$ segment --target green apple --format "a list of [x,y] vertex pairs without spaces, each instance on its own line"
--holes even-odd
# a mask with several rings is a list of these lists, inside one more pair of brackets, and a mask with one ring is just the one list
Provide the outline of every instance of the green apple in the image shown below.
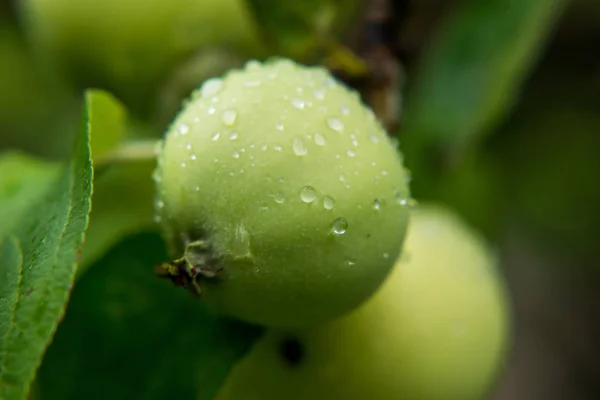
[[403,254],[389,278],[373,298],[351,314],[317,328],[292,330],[271,330],[260,340],[246,357],[235,367],[222,390],[219,400],[306,400],[356,399],[389,400],[466,400],[483,398],[498,374],[506,352],[509,325],[506,290],[496,270],[496,261],[480,237],[468,227],[452,212],[436,206],[423,206],[412,215]]
[[254,22],[245,2],[240,0],[123,0],[24,0],[20,6],[26,29],[33,42],[40,51],[64,67],[69,74],[74,75],[82,86],[100,86],[112,91],[135,108],[160,84],[172,68],[184,61],[198,50],[209,47],[221,47],[247,54],[256,54],[260,46]]
[[373,294],[390,272],[402,246],[409,213],[409,189],[401,157],[372,113],[360,100],[358,95],[333,79],[325,69],[300,65],[284,58],[263,64],[251,60],[242,70],[232,70],[224,77],[210,79],[195,93],[169,129],[160,153],[157,173],[158,213],[175,261],[164,269],[166,274],[201,293],[201,300],[216,310],[246,321],[272,326],[302,326],[321,323],[351,311]]

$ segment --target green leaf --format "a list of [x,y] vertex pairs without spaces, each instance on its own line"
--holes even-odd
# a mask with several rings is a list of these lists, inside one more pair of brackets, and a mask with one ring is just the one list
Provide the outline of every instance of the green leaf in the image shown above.
[[118,146],[123,139],[126,117],[126,113],[122,104],[109,93],[101,90],[88,90],[85,94],[85,101],[88,118],[88,126],[90,131],[91,153],[94,159],[104,156]]
[[[27,210],[8,236],[12,244],[4,244],[1,259],[13,261],[2,263],[0,271],[12,277],[5,285],[3,292],[13,292],[11,303],[4,304],[0,316],[0,323],[6,331],[0,346],[0,398],[7,400],[26,398],[31,383],[45,351],[53,336],[59,321],[62,317],[70,292],[76,268],[77,255],[81,247],[90,209],[91,181],[92,172],[87,133],[77,143],[72,159],[52,183]],[[17,240],[20,244],[22,267],[18,279],[13,276],[16,270],[15,254]]]
[[260,329],[237,322],[221,319],[208,312],[187,292],[156,276],[153,272],[153,266],[168,258],[162,237],[154,233],[144,233],[128,239],[114,248],[77,283],[68,312],[45,359],[39,374],[40,391],[45,399],[128,399],[213,399],[232,366],[248,349],[260,334]]
[[154,184],[151,178],[155,163],[155,157],[153,149],[155,141],[138,140],[126,143],[126,138],[139,131],[148,131],[147,127],[129,119],[124,106],[110,93],[99,90],[88,90],[85,94],[85,105],[91,138],[91,152],[95,168],[93,208],[78,271],[78,276],[82,275],[88,267],[125,236],[153,228],[153,214]]
[[[0,270],[0,316],[15,316],[16,310],[20,294],[19,290],[20,286],[23,264],[23,257],[18,239],[14,236],[8,236],[0,245],[0,253],[2,256],[2,267]],[[0,349],[5,348],[7,339],[12,327],[13,320],[3,317],[0,321]],[[0,365],[4,365],[4,354],[0,352]]]
[[417,163],[431,160],[420,160],[426,153],[439,146],[450,146],[446,153],[454,151],[480,139],[482,135],[491,130],[510,109],[526,76],[536,61],[548,38],[552,27],[563,9],[564,0],[543,0],[533,1],[511,0],[470,1],[446,23],[423,57],[419,73],[408,97],[402,140],[407,162],[416,174],[424,175]]

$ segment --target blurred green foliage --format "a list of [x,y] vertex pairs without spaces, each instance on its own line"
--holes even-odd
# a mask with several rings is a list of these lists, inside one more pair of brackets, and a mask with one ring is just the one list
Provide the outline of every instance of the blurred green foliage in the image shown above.
[[[522,1],[518,0],[494,0],[466,5],[451,14],[426,48],[408,96],[402,136],[402,143],[408,166],[419,179],[415,180],[412,189],[417,197],[432,198],[441,197],[448,200],[448,182],[443,182],[448,170],[460,168],[468,174],[475,167],[473,159],[477,157],[467,154],[481,141],[484,134],[489,134],[512,108],[521,85],[548,39],[548,34],[561,11],[563,0]],[[474,203],[477,199],[468,200],[461,211],[482,207]],[[492,177],[482,177],[482,181],[488,180]],[[469,165],[460,166],[461,162]]]
[[14,147],[45,156],[56,157],[66,156],[70,150],[70,144],[77,126],[79,110],[70,90],[60,77],[44,64],[39,63],[24,39],[13,25],[0,21],[0,94],[0,149],[7,146]]
[[[168,394],[190,399],[196,392],[210,399],[230,367],[260,333],[256,328],[234,325],[242,334],[228,335],[233,326],[195,308],[187,296],[151,274],[152,265],[167,259],[152,220],[154,195],[152,159],[125,164],[105,162],[131,139],[158,139],[188,94],[205,80],[250,59],[281,55],[316,64],[336,53],[344,43],[346,31],[364,27],[366,3],[355,0],[280,2],[269,0],[233,0],[111,1],[23,0],[0,16],[0,244],[4,263],[0,272],[1,299],[14,299],[14,282],[36,251],[23,224],[35,217],[42,228],[54,224],[43,216],[42,202],[55,207],[62,186],[56,186],[65,165],[51,160],[69,160],[74,135],[80,132],[80,106],[86,106],[95,171],[91,218],[71,305],[43,364],[35,392],[42,398],[163,398]],[[413,175],[412,189],[416,198],[449,204],[494,240],[515,223],[542,242],[550,256],[556,252],[568,254],[575,270],[583,259],[597,259],[600,233],[600,201],[598,149],[600,145],[600,46],[600,3],[593,0],[492,0],[450,3],[448,12],[434,27],[412,15],[410,6],[402,19],[418,33],[411,40],[425,44],[415,60],[403,53],[408,86],[399,141]],[[34,341],[24,376],[31,376],[60,316],[63,303],[53,303],[43,322],[42,336]],[[68,295],[71,269],[66,269],[60,284]],[[0,324],[13,311],[0,301]],[[392,40],[402,44],[405,26],[399,26]],[[42,300],[37,294],[24,300],[26,304]],[[424,13],[436,14],[439,10],[423,5]],[[0,331],[0,351],[7,343]],[[24,336],[20,352],[32,336]]]
[[220,319],[200,308],[188,292],[167,284],[149,272],[149,267],[167,259],[164,243],[159,235],[148,233],[129,238],[111,250],[77,283],[65,321],[61,325],[38,376],[38,388],[42,399],[164,399],[171,398],[212,400],[229,370],[230,364],[243,354],[261,333],[260,329],[240,323]]

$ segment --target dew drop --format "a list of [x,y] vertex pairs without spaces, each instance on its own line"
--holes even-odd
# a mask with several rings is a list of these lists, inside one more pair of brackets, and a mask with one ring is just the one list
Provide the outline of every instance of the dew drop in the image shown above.
[[301,137],[300,136],[296,136],[293,140],[293,144],[292,144],[294,152],[297,156],[304,156],[306,155],[308,151]]
[[335,203],[336,203],[334,198],[330,196],[326,195],[323,199],[323,207],[327,210],[331,210],[335,207]]
[[314,97],[318,100],[324,100],[325,96],[325,91],[322,89],[315,89],[313,92]]
[[323,84],[327,87],[331,87],[335,86],[335,82],[333,78],[329,77],[328,77],[324,80]]
[[178,128],[178,132],[182,135],[186,135],[189,131],[189,126],[186,124],[180,124]]
[[259,71],[261,67],[261,65],[259,61],[255,60],[250,60],[246,62],[245,67],[247,71]]
[[326,143],[324,136],[317,132],[315,132],[314,136],[314,140],[316,144],[320,146],[324,146]]
[[383,176],[387,176],[388,175],[388,171],[386,170],[382,170],[381,173]]
[[194,188],[194,191],[199,191],[200,190],[200,186],[198,185],[197,184]]
[[331,230],[334,235],[342,235],[346,233],[348,228],[348,223],[345,218],[341,217],[339,217],[332,222],[332,225]]
[[231,126],[235,124],[237,117],[237,112],[234,110],[224,110],[221,116],[221,120],[223,124],[227,126]]
[[215,132],[211,137],[212,141],[216,141],[218,140],[220,136],[220,132]]
[[389,258],[389,254],[387,253],[383,253],[383,255],[382,255],[384,259],[388,259]]
[[346,116],[349,115],[350,111],[348,107],[346,106],[341,106],[340,109],[341,114]]
[[192,153],[189,157],[191,158],[189,159],[193,161],[196,160],[197,157],[196,154]]
[[282,131],[284,130],[284,126],[283,123],[277,123],[275,126],[278,131]]
[[408,199],[404,197],[397,187],[394,187],[395,198],[395,202],[399,205],[404,207],[404,206],[408,205]]
[[161,182],[162,179],[160,173],[159,169],[157,168],[156,170],[155,168],[152,174],[152,179],[156,182]]
[[284,196],[283,192],[278,192],[273,195],[273,197],[274,201],[279,204],[280,204],[284,203],[285,199],[285,194]]
[[341,182],[345,182],[347,178],[345,174],[341,174],[339,175],[339,179]]
[[186,150],[191,150],[192,148],[192,146],[190,142],[186,142],[185,147]]
[[216,111],[216,108],[213,106],[209,106],[207,110],[207,113],[210,115],[214,115]]
[[181,168],[185,168],[186,167],[186,163],[185,162],[181,162],[180,165]]
[[239,152],[235,151],[234,150],[233,154],[232,154],[235,159],[238,159],[240,156]]
[[305,107],[305,102],[302,100],[295,98],[292,100],[292,104],[295,108],[300,109],[304,109]]
[[283,148],[279,145],[274,145],[274,149],[277,151],[281,151],[282,149]]
[[301,200],[306,203],[311,203],[316,199],[317,195],[316,189],[314,187],[310,186],[304,186],[301,190],[300,197],[301,195]]
[[345,265],[348,267],[354,267],[352,266],[356,265],[356,260],[354,259],[349,259],[345,261]]
[[158,209],[160,209],[164,208],[164,202],[160,199],[156,201],[156,204],[155,204]]
[[349,157],[353,157],[356,156],[356,152],[350,149],[349,148],[346,152],[346,153]]
[[239,136],[237,132],[232,132],[229,136],[230,140],[236,140],[238,137]]
[[223,85],[223,81],[219,78],[213,78],[206,81],[205,81],[200,90],[202,97],[208,97],[214,95],[220,91]]
[[373,205],[373,209],[377,211],[381,210],[382,206],[382,200],[377,198],[377,199],[374,200]]
[[336,118],[328,118],[327,123],[330,129],[339,132],[343,131],[344,127],[344,125],[342,121],[340,119]]
[[375,133],[371,133],[370,136],[369,135],[371,141],[376,144],[379,143],[379,139],[376,135]]

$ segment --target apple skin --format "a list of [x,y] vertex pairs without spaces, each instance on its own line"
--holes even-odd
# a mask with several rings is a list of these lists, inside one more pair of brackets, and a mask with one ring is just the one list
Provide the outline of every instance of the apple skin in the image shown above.
[[219,396],[218,400],[306,400],[354,399],[393,400],[466,400],[483,398],[493,383],[505,358],[509,341],[509,312],[506,288],[496,270],[496,261],[480,237],[451,212],[438,206],[427,205],[412,213],[403,256],[386,282],[374,297],[351,314],[317,328],[293,330],[272,330],[265,334],[246,357],[234,368]]
[[300,65],[284,58],[262,64],[251,60],[243,70],[232,70],[222,79],[209,80],[195,93],[171,126],[160,151],[157,174],[158,214],[174,258],[181,257],[192,242],[203,240],[207,245],[206,253],[191,255],[204,267],[218,276],[201,280],[201,301],[219,312],[250,322],[268,326],[295,327],[319,324],[351,311],[373,294],[388,275],[401,249],[409,214],[409,194],[407,174],[402,165],[402,158],[371,111],[360,100],[357,94],[334,80],[325,69]]

